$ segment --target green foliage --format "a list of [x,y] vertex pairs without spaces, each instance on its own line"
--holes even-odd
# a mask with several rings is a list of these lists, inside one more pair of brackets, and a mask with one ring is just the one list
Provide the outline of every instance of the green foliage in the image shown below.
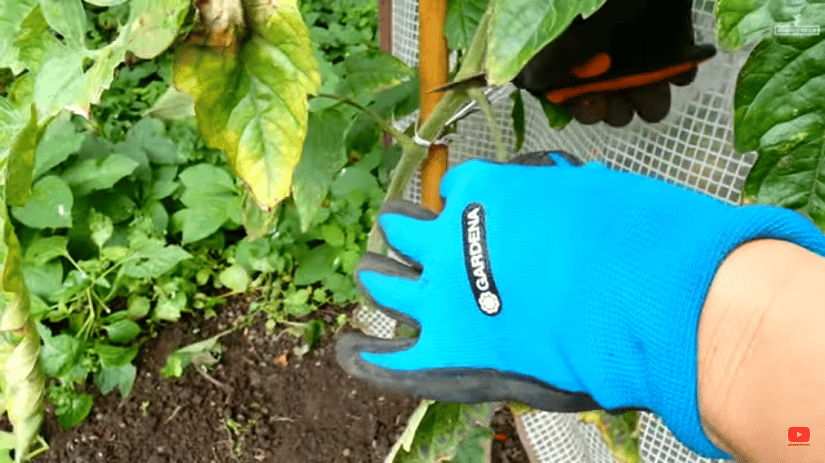
[[729,50],[736,50],[747,44],[760,39],[773,36],[775,27],[783,24],[794,25],[797,17],[800,22],[796,25],[804,26],[825,24],[825,3],[821,0],[809,0],[798,2],[794,2],[770,0],[719,0],[716,4],[717,38],[720,45]]
[[605,0],[581,0],[574,2],[566,0],[535,1],[531,0],[493,0],[493,10],[488,37],[488,50],[486,60],[489,82],[499,85],[507,83],[515,77],[521,69],[535,54],[566,29],[576,16],[581,15],[586,18],[604,4]]
[[763,41],[753,52],[740,72],[735,97],[735,137],[737,149],[741,151],[757,150],[759,156],[748,177],[744,190],[745,201],[774,204],[793,209],[808,216],[821,228],[825,228],[825,190],[821,187],[825,174],[821,167],[825,158],[825,93],[820,82],[825,78],[825,35],[804,38],[794,37],[777,37]]
[[481,462],[486,460],[483,444],[491,439],[493,434],[489,424],[495,410],[494,404],[485,403],[472,405],[424,400],[410,418],[407,429],[391,452],[386,461],[396,463],[455,462]]
[[488,6],[489,0],[449,0],[444,26],[444,31],[450,48],[454,50],[466,49],[475,34],[481,19]]

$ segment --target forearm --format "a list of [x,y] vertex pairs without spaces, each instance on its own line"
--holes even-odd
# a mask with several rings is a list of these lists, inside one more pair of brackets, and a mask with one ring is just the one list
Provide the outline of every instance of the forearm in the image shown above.
[[[698,396],[700,411],[708,435],[719,447],[735,456],[739,461],[780,462],[812,461],[825,452],[825,442],[821,438],[825,430],[825,279],[825,259],[791,243],[771,240],[759,240],[741,246],[728,256],[716,273],[705,303],[700,321],[698,340]],[[811,446],[788,446],[788,427],[805,426],[811,429]]]

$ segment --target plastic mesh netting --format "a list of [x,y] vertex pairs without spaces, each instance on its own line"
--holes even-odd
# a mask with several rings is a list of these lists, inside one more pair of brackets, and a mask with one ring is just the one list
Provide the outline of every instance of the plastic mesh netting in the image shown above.
[[[745,178],[755,160],[754,153],[738,153],[733,150],[732,102],[737,72],[747,57],[749,50],[726,54],[720,50],[714,58],[702,65],[694,83],[687,87],[672,87],[673,99],[670,114],[661,123],[647,124],[636,117],[630,125],[617,129],[602,123],[585,127],[573,121],[562,131],[551,130],[537,100],[523,91],[526,114],[525,141],[521,152],[551,149],[563,149],[586,159],[598,159],[616,168],[637,172],[681,184],[733,203],[738,202]],[[577,422],[575,414],[535,412],[519,418],[537,462],[614,462],[594,427]],[[714,461],[699,457],[681,445],[654,415],[644,413],[641,448],[644,461],[649,463],[698,462]],[[449,138],[450,166],[471,158],[493,158],[495,151],[494,139],[483,116],[478,112],[458,122],[458,132]],[[392,35],[393,53],[412,66],[417,66],[418,44],[417,0],[392,0]],[[694,26],[697,43],[715,43],[714,16],[714,0],[694,0]],[[510,86],[493,91],[491,96],[505,144],[513,147],[515,138],[511,121],[512,100],[508,97],[515,87]],[[379,313],[365,310],[358,315],[368,327],[367,333],[375,336],[392,337],[395,322]],[[408,200],[421,201],[417,179],[409,185],[405,195]],[[396,122],[404,126],[413,119]]]

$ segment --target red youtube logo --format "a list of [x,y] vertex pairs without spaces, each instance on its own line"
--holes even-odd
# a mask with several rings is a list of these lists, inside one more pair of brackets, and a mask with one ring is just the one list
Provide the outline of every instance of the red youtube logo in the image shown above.
[[788,427],[788,438],[789,442],[794,443],[805,443],[809,442],[810,438],[810,429],[807,427]]

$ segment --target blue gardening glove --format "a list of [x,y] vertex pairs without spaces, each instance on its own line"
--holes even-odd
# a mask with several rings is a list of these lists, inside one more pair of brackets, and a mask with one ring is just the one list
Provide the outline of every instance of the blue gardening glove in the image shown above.
[[707,439],[700,424],[697,402],[697,331],[701,309],[717,268],[728,254],[746,241],[764,238],[787,240],[825,256],[825,238],[809,220],[792,211],[772,206],[733,207],[707,196],[643,176],[610,170],[597,163],[582,165],[571,156],[558,152],[525,156],[520,162],[554,166],[502,165],[473,159],[448,171],[440,188],[447,205],[438,217],[406,201],[389,202],[378,218],[388,243],[408,260],[404,264],[375,254],[366,254],[356,269],[356,280],[368,298],[388,314],[421,330],[418,339],[386,340],[349,334],[338,342],[338,361],[347,372],[381,386],[439,400],[459,402],[518,400],[540,409],[555,411],[646,409],[658,414],[683,444],[705,457],[730,458]]

